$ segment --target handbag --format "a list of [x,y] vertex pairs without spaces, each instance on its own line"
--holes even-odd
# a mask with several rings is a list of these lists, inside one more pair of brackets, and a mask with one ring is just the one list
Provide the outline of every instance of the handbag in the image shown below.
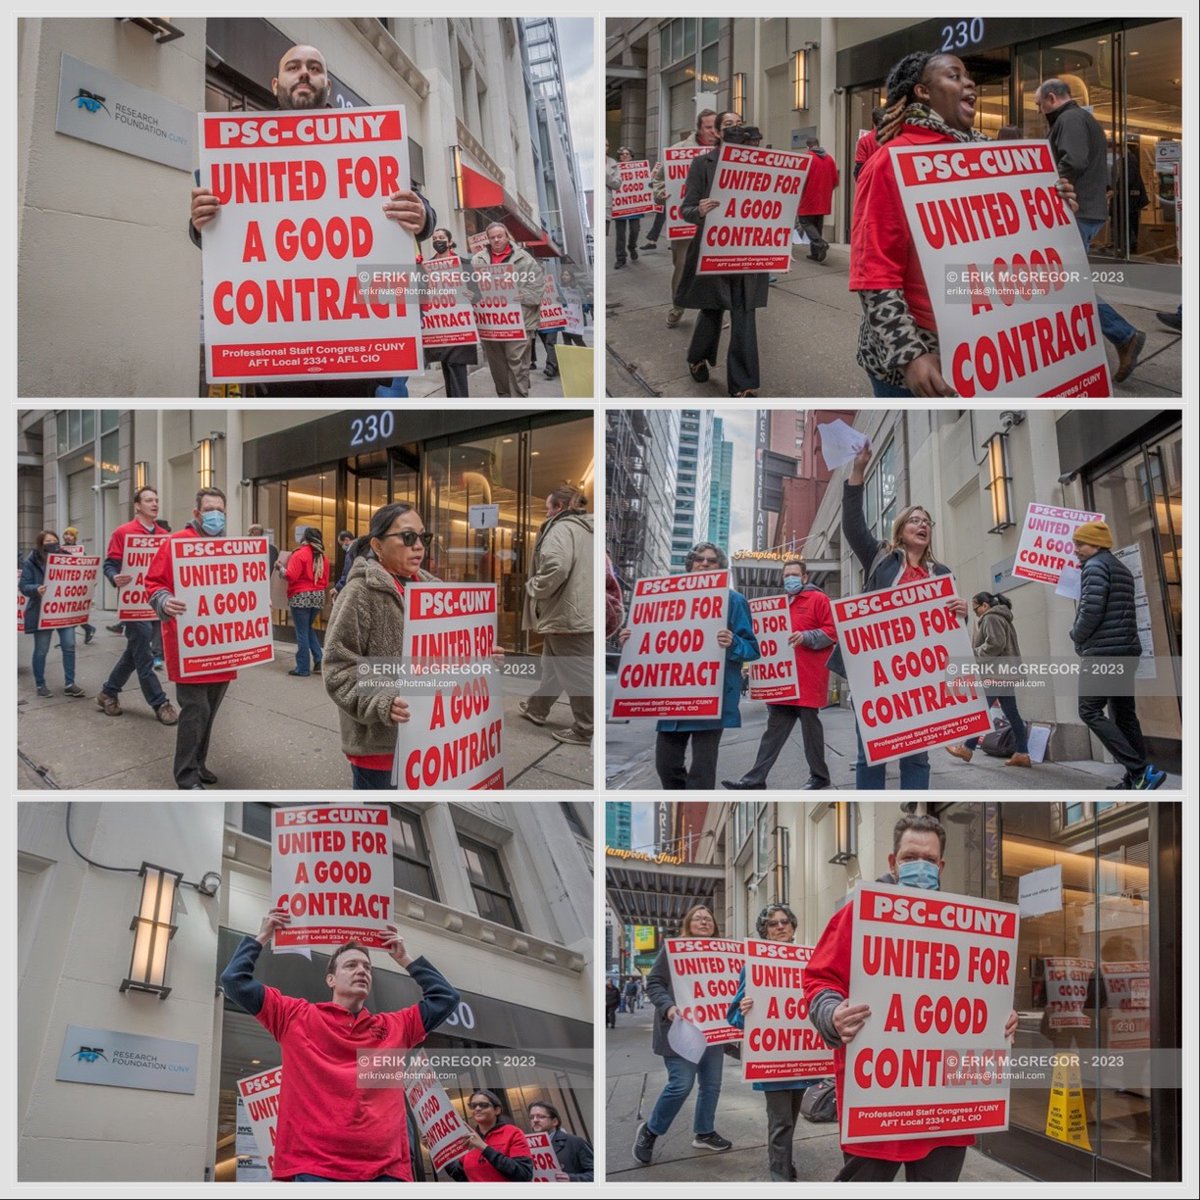
[[834,1078],[824,1078],[811,1085],[805,1090],[801,1103],[801,1114],[809,1121],[815,1123],[837,1122],[836,1084]]

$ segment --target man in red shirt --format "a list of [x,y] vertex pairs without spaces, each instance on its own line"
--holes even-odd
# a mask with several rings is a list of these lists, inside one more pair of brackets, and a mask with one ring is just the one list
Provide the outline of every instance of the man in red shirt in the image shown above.
[[460,995],[429,962],[408,954],[395,926],[386,926],[388,955],[422,987],[420,1003],[392,1013],[371,1013],[365,1006],[373,980],[368,949],[352,941],[336,949],[331,957],[324,981],[331,991],[331,1001],[316,1003],[287,995],[252,978],[260,951],[292,918],[287,908],[272,908],[263,919],[258,936],[244,938],[219,980],[226,997],[257,1019],[281,1046],[283,1067],[272,1179],[296,1181],[413,1181],[403,1087],[361,1087],[358,1076],[360,1055],[376,1051],[407,1050],[420,1044],[458,1006]]
[[798,210],[797,224],[810,240],[809,259],[822,263],[827,256],[829,245],[823,236],[824,221],[832,209],[832,194],[840,180],[838,168],[833,158],[821,147],[817,138],[809,137],[806,143],[810,162]]
[[853,171],[853,178],[856,180],[867,161],[879,147],[876,132],[886,110],[882,107],[877,106],[872,111],[872,127],[862,132],[856,143]]

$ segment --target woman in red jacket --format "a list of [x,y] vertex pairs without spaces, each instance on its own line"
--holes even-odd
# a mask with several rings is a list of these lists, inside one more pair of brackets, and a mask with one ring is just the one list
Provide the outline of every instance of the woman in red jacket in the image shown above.
[[493,1092],[481,1090],[470,1095],[467,1108],[476,1125],[476,1132],[472,1134],[472,1150],[462,1158],[447,1165],[445,1173],[457,1182],[529,1182],[533,1176],[533,1157],[525,1135],[518,1127],[503,1116],[501,1102]]
[[314,620],[324,606],[326,588],[329,577],[329,560],[325,554],[320,531],[314,527],[305,527],[301,545],[290,556],[285,570],[288,600],[297,642],[296,667],[287,673],[292,676],[307,677],[311,675],[310,654],[313,669],[320,673],[323,651],[313,628]]

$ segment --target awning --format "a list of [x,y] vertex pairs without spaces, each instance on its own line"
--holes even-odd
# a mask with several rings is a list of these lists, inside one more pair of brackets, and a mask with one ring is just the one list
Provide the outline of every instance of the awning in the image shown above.
[[503,205],[505,201],[503,186],[471,162],[460,148],[458,158],[460,173],[460,191],[462,207],[480,209]]
[[718,885],[724,881],[725,870],[721,865],[688,863],[677,865],[638,863],[610,859],[606,863],[606,898],[621,924],[678,927],[685,912],[696,904],[711,905]]

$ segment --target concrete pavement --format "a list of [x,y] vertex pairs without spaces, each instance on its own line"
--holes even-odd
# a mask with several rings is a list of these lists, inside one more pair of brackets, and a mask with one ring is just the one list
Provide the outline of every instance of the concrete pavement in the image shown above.
[[[78,635],[76,680],[87,694],[82,700],[63,696],[62,658],[55,642],[47,664],[47,682],[54,694],[49,700],[37,698],[30,669],[33,638],[18,636],[17,786],[22,789],[173,789],[174,727],[160,726],[141,694],[135,675],[120,697],[125,713],[113,719],[96,708],[95,696],[125,647],[124,638],[106,631],[115,614],[94,609],[91,619],[99,631],[90,646]],[[325,790],[350,788],[350,774],[338,733],[338,711],[326,693],[320,677],[297,678],[286,675],[295,663],[295,645],[276,640],[274,662],[244,670],[230,687],[215,723],[207,766],[219,777],[219,789]],[[592,748],[566,745],[553,739],[550,730],[573,723],[565,697],[552,708],[549,725],[538,728],[521,718],[516,707],[521,697],[510,690],[505,696],[504,755],[507,789],[561,792],[593,788]],[[160,671],[159,679],[174,704],[174,687]]]
[[[1122,770],[1116,765],[1090,760],[1040,763],[1029,769],[1005,767],[1004,761],[977,751],[971,763],[963,763],[939,747],[930,751],[930,790],[971,790],[1070,791],[1104,789],[1119,778]],[[660,785],[654,766],[654,722],[621,722],[606,723],[606,785],[618,789],[658,789]],[[767,706],[759,701],[741,700],[742,728],[726,730],[721,741],[717,780],[740,778],[753,764],[767,720]],[[826,738],[826,759],[835,789],[854,789],[853,765],[857,752],[853,712],[832,706],[820,714]],[[808,776],[798,724],[768,780],[769,788],[794,790],[802,785]],[[1181,789],[1181,776],[1169,775],[1159,793]],[[888,789],[899,789],[898,769],[888,770]]]
[[[819,265],[807,259],[807,247],[793,247],[791,269],[771,287],[768,307],[756,313],[763,397],[870,397],[868,381],[854,359],[861,313],[858,297],[848,290],[849,245],[832,243],[826,260]],[[612,270],[613,248],[607,245],[606,395],[613,397],[685,397],[713,402],[727,396],[725,367],[729,333],[722,335],[720,362],[705,385],[691,380],[685,359],[694,319],[690,312],[671,330],[665,320],[670,303],[671,253],[665,236],[655,251],[639,251],[639,258],[618,272]],[[1156,320],[1156,311],[1175,311],[1181,295],[1161,290],[1164,268],[1121,263],[1125,284],[1099,286],[1098,294],[1148,337],[1139,364],[1129,379],[1115,387],[1114,397],[1179,398],[1182,378],[1182,339]],[[1110,369],[1115,369],[1116,352],[1108,346]]]

